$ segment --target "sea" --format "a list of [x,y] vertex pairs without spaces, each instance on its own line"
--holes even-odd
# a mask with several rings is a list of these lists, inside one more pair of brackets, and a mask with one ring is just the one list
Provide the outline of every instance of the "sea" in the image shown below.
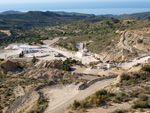
[[[91,9],[45,9],[47,10],[43,9],[45,10],[41,9],[41,10],[38,9],[34,10],[36,9],[26,10],[16,10],[19,11],[23,12],[34,11],[59,11],[70,12],[74,12],[88,14],[102,15],[111,14],[115,15],[128,14],[139,13],[146,12],[150,12],[150,8],[99,8],[95,9],[91,8],[93,9],[89,8]],[[0,12],[3,12],[2,9]],[[5,11],[7,11],[6,9]]]
[[[139,13],[146,12],[150,12],[150,8],[99,8],[97,9],[51,9],[48,11],[58,11],[71,12],[75,12],[89,14],[101,15],[110,14],[116,15],[127,14]],[[46,11],[48,10],[44,10],[42,11]]]

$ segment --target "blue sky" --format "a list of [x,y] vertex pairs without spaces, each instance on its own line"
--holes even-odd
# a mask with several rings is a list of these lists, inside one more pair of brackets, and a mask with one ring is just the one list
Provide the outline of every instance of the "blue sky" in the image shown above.
[[116,1],[119,2],[123,1],[130,2],[132,1],[137,2],[142,1],[143,2],[150,1],[148,0],[0,0],[0,3],[51,3],[66,2],[103,2],[101,1],[105,2],[109,2],[112,1],[112,2]]
[[[0,11],[13,10],[25,11],[34,10],[40,10],[44,11],[49,10],[57,10],[76,12],[76,11],[84,13],[88,12],[96,14],[98,14],[98,10],[95,13],[93,9],[115,9],[113,8],[117,9],[118,7],[118,11],[116,10],[113,12],[111,12],[111,10],[105,13],[113,14],[124,13],[130,13],[129,8],[131,11],[131,13],[135,12],[139,12],[150,11],[150,0],[0,0]],[[119,12],[119,8],[122,9],[127,9],[129,10],[127,11],[122,11],[121,13],[121,10]],[[101,14],[106,12],[101,11],[103,12],[99,12]],[[84,9],[88,9],[87,11]],[[134,10],[131,9],[133,8]],[[135,10],[138,9],[137,11]],[[93,13],[92,11],[93,10]]]

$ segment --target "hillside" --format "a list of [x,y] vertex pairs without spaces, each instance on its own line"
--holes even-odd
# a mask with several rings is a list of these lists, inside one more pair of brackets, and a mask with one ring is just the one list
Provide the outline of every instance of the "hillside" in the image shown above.
[[[15,42],[22,42],[32,44],[42,44],[41,40],[52,39],[58,37],[68,37],[67,39],[63,40],[56,44],[57,45],[72,51],[77,51],[76,44],[80,42],[84,43],[84,48],[99,55],[97,56],[104,60],[121,60],[122,56],[129,57],[135,57],[142,56],[148,53],[149,49],[149,32],[148,32],[150,25],[148,20],[142,21],[131,19],[126,20],[112,19],[90,15],[79,14],[75,15],[61,15],[51,12],[31,12],[33,11],[23,14],[6,15],[2,15],[0,18],[3,18],[3,20],[9,20],[9,25],[16,24],[18,23],[18,25],[12,26],[15,28],[11,28],[11,34],[13,35],[4,38],[0,38],[0,45],[4,45]],[[142,32],[143,28],[146,30]],[[141,32],[142,34],[137,33]],[[1,25],[4,26],[6,25]]]
[[1,14],[19,14],[23,13],[23,12],[11,10],[7,11],[5,11],[0,13]]
[[79,21],[88,22],[86,21],[92,22],[103,21],[101,20],[109,19],[109,17],[97,17],[93,15],[60,15],[56,13],[47,11],[48,12],[34,11],[28,11],[30,12],[19,14],[2,14],[0,17],[0,29],[27,29],[32,27],[47,26],[52,26],[64,24],[71,23]]
[[53,12],[30,11],[26,13],[16,14],[4,14],[0,15],[0,102],[0,113],[47,113],[51,112],[56,113],[119,113],[148,112],[150,107],[150,29],[150,19],[143,20],[131,19],[114,19],[110,17],[99,16],[76,13],[56,12]]
[[[63,26],[58,26],[50,29],[57,29],[65,31],[68,38],[59,42],[57,45],[67,49],[75,51],[76,49],[75,45],[80,42],[84,43],[85,49],[86,49],[94,53],[97,53],[101,59],[106,60],[116,60],[120,59],[121,61],[121,56],[136,56],[134,57],[140,56],[146,54],[149,50],[148,48],[150,47],[148,39],[150,38],[149,33],[149,28],[150,26],[149,21],[128,20],[122,20],[112,19],[114,20],[110,20],[94,23],[88,24],[82,23],[84,24],[71,24]],[[128,31],[127,33],[125,32]]]
[[150,12],[144,12],[140,13],[128,14],[114,15],[104,15],[102,16],[108,17],[112,17],[118,19],[133,19],[144,20],[148,20],[146,19],[150,16]]
[[131,113],[135,112],[142,113],[147,113],[149,112],[150,104],[150,86],[149,82],[150,78],[150,62],[146,62],[148,63],[143,66],[140,64],[135,66],[134,68],[139,68],[138,71],[135,71],[124,73],[118,76],[116,81],[108,86],[101,90],[97,91],[91,95],[80,101],[76,100],[74,102],[70,108],[70,112],[73,113],[80,113],[78,112],[87,113],[102,113],[100,112],[109,113]]

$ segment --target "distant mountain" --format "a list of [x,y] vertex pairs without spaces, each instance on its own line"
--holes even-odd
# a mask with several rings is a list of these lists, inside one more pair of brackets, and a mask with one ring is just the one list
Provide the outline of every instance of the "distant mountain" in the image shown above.
[[11,10],[7,11],[5,11],[1,13],[0,14],[19,14],[23,13],[23,12]]
[[60,15],[70,15],[71,16],[76,15],[80,16],[78,15],[82,16],[81,15],[87,16],[91,16],[95,14],[87,14],[74,12],[68,12],[60,11],[56,11],[54,12]]
[[44,12],[40,11],[29,11],[29,12],[18,14],[1,14],[0,17],[0,29],[6,29],[15,28],[17,27],[19,29],[25,28],[26,30],[28,27],[45,26],[53,26],[57,25],[73,23],[75,22],[92,23],[97,22],[109,19],[111,19],[110,17],[96,16],[95,15],[81,14],[76,13],[72,15],[71,13],[65,13],[65,12],[61,14],[60,13],[56,13],[48,11]]
[[150,17],[150,12],[145,12],[141,13],[137,13],[131,14],[127,14],[113,15],[109,14],[111,15],[101,15],[99,16],[112,17],[118,19],[133,19],[144,20],[148,19],[149,15]]

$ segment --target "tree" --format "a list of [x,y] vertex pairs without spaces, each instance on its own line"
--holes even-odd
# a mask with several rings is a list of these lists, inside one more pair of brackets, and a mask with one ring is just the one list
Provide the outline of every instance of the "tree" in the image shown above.
[[24,56],[24,52],[22,51],[19,55],[20,58]]
[[32,61],[34,64],[37,60],[35,56],[34,55]]

